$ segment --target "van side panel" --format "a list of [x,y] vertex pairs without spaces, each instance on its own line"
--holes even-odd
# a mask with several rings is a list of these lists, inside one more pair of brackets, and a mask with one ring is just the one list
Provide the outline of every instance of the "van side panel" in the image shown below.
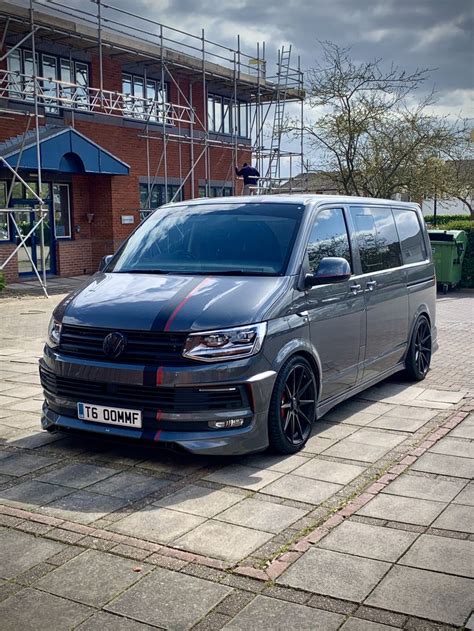
[[417,318],[422,312],[427,314],[431,324],[431,328],[433,347],[434,351],[436,348],[436,339],[437,335],[436,330],[436,282],[433,262],[413,266],[409,266],[406,271],[407,275],[408,301],[409,311],[410,335]]
[[406,351],[410,321],[409,316],[409,302],[406,281],[406,274],[404,268],[398,268],[384,270],[362,276],[360,282],[365,288],[368,281],[375,281],[377,284],[374,290],[365,292],[367,307],[367,330],[366,357],[362,379],[365,381],[373,378],[394,366],[403,358]]
[[422,313],[427,314],[431,324],[431,329],[433,348],[434,352],[437,347],[436,340],[437,336],[436,321],[436,281],[434,263],[432,257],[431,245],[424,220],[420,209],[418,207],[416,211],[420,225],[426,252],[426,260],[419,263],[405,265],[406,278],[408,293],[409,323],[409,336],[408,341],[410,340],[412,331],[417,318]]

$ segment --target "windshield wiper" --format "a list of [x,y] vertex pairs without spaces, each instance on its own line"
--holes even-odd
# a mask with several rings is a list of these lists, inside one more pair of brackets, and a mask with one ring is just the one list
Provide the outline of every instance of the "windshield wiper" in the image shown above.
[[142,269],[127,269],[125,270],[113,270],[113,273],[149,274],[178,275],[195,276],[199,275],[208,276],[221,276],[219,275],[228,276],[279,276],[276,273],[266,272],[251,271],[239,269],[223,270],[174,270],[148,269],[150,270]]
[[147,270],[143,269],[128,269],[124,270],[113,270],[113,273],[120,273],[143,274],[171,274],[174,273],[168,270],[152,269]]
[[273,276],[278,274],[267,272],[250,271],[248,270],[237,269],[235,270],[218,270],[207,273],[210,275],[216,275],[237,276]]

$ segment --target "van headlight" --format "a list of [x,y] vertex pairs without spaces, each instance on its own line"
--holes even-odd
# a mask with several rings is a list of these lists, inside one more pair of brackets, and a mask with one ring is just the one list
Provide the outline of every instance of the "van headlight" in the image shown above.
[[50,346],[55,347],[59,345],[61,332],[62,324],[57,320],[53,316],[50,321],[48,328],[48,336],[47,342]]
[[267,322],[257,324],[226,329],[195,333],[190,334],[186,341],[183,353],[184,357],[200,361],[211,362],[220,361],[230,359],[239,359],[254,355],[261,349],[267,328]]

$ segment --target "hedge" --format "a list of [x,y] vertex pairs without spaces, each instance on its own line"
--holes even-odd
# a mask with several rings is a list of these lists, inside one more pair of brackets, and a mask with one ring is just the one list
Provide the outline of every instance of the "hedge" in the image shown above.
[[[444,225],[453,221],[470,221],[470,214],[459,214],[457,215],[437,215],[436,220],[436,227],[441,226],[444,228]],[[434,228],[434,215],[425,215],[424,218],[425,222]]]
[[[443,216],[437,217],[437,228],[441,226],[443,230],[464,230],[467,234],[467,247],[463,263],[461,283],[461,286],[470,288],[474,288],[474,221],[465,216]],[[428,222],[429,217],[424,218]],[[458,217],[463,217],[459,219]]]

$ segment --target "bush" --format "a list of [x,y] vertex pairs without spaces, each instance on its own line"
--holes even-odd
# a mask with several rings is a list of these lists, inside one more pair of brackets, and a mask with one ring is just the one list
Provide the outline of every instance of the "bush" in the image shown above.
[[[436,221],[437,225],[435,226],[445,229],[445,224],[450,223],[454,221],[469,221],[470,219],[469,214],[462,214],[464,215],[458,214],[460,215],[437,215]],[[434,219],[434,215],[425,215],[424,218],[425,222],[434,228],[434,224],[433,223]]]
[[2,291],[6,284],[5,277],[3,271],[0,271],[0,292]]
[[462,269],[461,286],[465,287],[474,288],[474,221],[464,216],[463,219],[454,219],[450,217],[451,221],[443,223],[442,228],[444,230],[464,230],[467,234],[467,246]]

